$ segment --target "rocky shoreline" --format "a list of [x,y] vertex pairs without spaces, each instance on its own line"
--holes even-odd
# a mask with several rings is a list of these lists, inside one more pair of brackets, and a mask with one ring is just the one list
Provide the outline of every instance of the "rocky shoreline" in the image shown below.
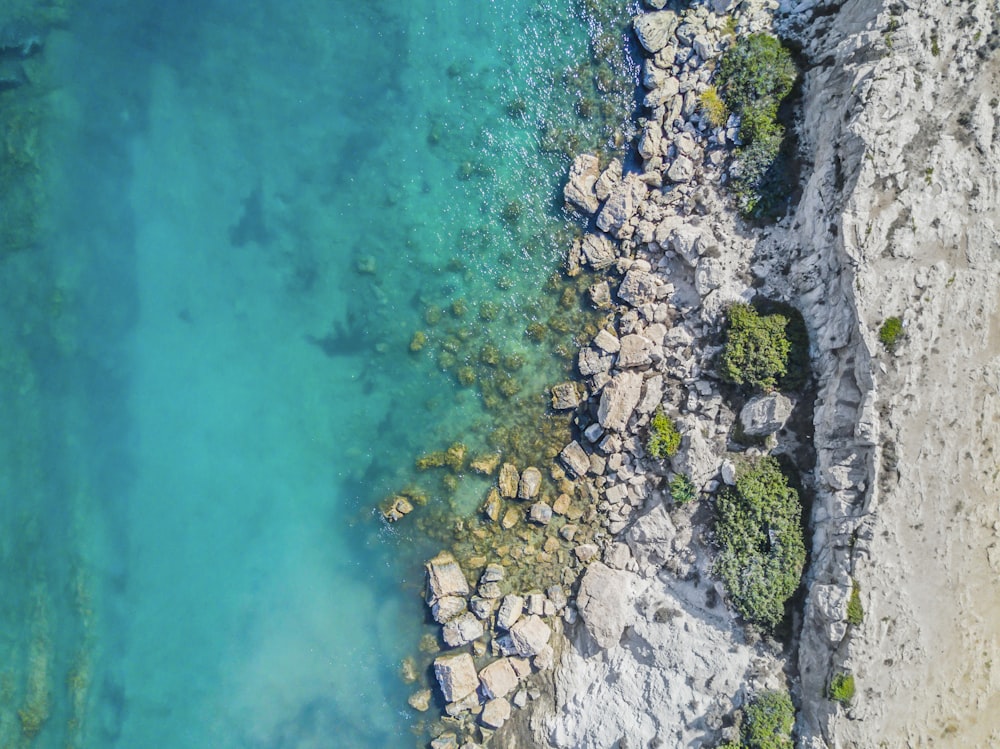
[[[578,354],[581,381],[553,388],[552,407],[573,412],[575,440],[565,446],[549,473],[557,481],[571,480],[554,508],[537,495],[541,471],[503,466],[496,495],[541,528],[579,498],[593,502],[574,524],[590,528],[583,543],[564,535],[550,548],[571,550],[575,558],[556,588],[502,596],[503,567],[489,566],[473,595],[455,559],[440,557],[429,564],[429,599],[449,645],[472,646],[473,654],[438,656],[434,670],[454,721],[431,744],[436,749],[495,747],[711,746],[739,739],[737,712],[756,691],[790,687],[797,706],[796,736],[800,747],[837,746],[844,734],[863,742],[876,735],[852,719],[883,719],[886,711],[867,698],[830,699],[830,684],[839,676],[861,674],[880,650],[865,612],[897,582],[872,571],[878,529],[893,515],[879,512],[880,498],[895,492],[902,469],[896,456],[905,435],[884,433],[889,407],[876,384],[889,370],[877,326],[897,310],[876,302],[878,285],[867,276],[877,264],[874,251],[891,252],[899,221],[879,223],[880,195],[905,193],[900,149],[886,148],[876,114],[890,93],[887,78],[906,89],[905,65],[931,53],[892,47],[903,17],[908,41],[928,32],[933,15],[879,2],[777,4],[716,2],[677,13],[651,0],[634,25],[644,52],[645,117],[638,148],[640,171],[581,154],[573,162],[565,192],[567,204],[591,218],[590,229],[567,253],[566,273],[594,272],[589,301],[614,316]],[[704,497],[733,482],[738,459],[767,453],[799,461],[803,486],[811,497],[811,554],[801,603],[784,642],[748,629],[725,605],[726,591],[713,575],[714,544],[708,502],[672,503],[667,480],[686,475]],[[791,214],[764,229],[741,220],[724,189],[740,122],[712,128],[699,103],[728,37],[775,29],[798,46],[806,63],[796,130],[804,169],[801,195]],[[796,306],[808,331],[815,390],[743,400],[733,397],[716,373],[721,317],[730,304],[759,298]],[[661,406],[682,430],[682,447],[667,465],[645,453],[650,418]],[[986,119],[969,126],[992,159],[995,146],[982,144]],[[473,657],[500,657],[477,670]],[[440,587],[445,568],[454,584]]]

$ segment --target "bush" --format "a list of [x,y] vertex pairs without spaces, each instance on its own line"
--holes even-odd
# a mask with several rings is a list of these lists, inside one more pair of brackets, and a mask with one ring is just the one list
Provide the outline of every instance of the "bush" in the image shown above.
[[750,305],[738,303],[729,308],[726,330],[726,339],[720,362],[721,376],[734,384],[749,385],[769,392],[776,387],[778,379],[786,374],[791,344],[785,331],[789,321],[785,316],[778,314],[762,316]]
[[847,611],[847,620],[849,624],[856,626],[862,623],[864,615],[863,607],[860,598],[860,592],[858,584],[855,580],[852,584],[852,592],[848,602]]
[[719,95],[716,86],[711,86],[703,92],[699,98],[700,109],[705,117],[713,128],[723,127],[726,123],[728,118],[728,110],[724,102]]
[[902,319],[898,317],[890,317],[884,321],[879,331],[879,338],[888,351],[894,350],[903,331]]
[[797,492],[790,487],[776,460],[765,456],[744,470],[737,478],[735,490],[727,489],[717,497],[716,536],[721,548],[713,570],[726,584],[735,609],[749,622],[773,628],[783,620],[785,604],[798,587],[805,561],[805,549],[800,521],[802,509]]
[[794,707],[788,693],[781,691],[768,691],[759,695],[752,700],[745,710],[746,720],[744,727],[744,741],[748,749],[791,749],[793,745],[791,737],[791,732],[794,725],[795,715]]
[[855,682],[852,674],[843,672],[835,675],[831,680],[828,690],[828,696],[831,700],[839,702],[844,705],[848,705],[855,695]]
[[671,418],[663,411],[662,407],[658,407],[651,420],[647,439],[646,450],[649,455],[657,459],[663,459],[674,456],[680,446],[682,436]]
[[697,498],[697,491],[691,479],[682,474],[676,474],[669,484],[669,490],[671,497],[676,504],[685,504]]
[[732,175],[731,188],[736,196],[738,208],[743,215],[758,217],[777,214],[792,186],[783,152],[785,130],[778,122],[777,116],[782,100],[791,92],[796,76],[796,68],[789,52],[778,39],[767,34],[754,34],[739,41],[727,50],[721,59],[716,82],[725,106],[741,117],[740,138],[744,145],[737,153]]

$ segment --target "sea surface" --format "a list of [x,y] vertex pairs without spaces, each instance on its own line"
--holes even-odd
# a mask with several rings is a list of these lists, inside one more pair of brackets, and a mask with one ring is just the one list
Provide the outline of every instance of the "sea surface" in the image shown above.
[[544,408],[545,388],[569,375],[572,334],[586,304],[555,274],[578,223],[561,208],[560,191],[572,152],[626,155],[635,83],[624,30],[629,10],[623,3],[574,0],[351,2],[344,0],[104,0],[34,3],[11,0],[0,21],[29,20],[45,43],[27,56],[8,48],[0,57],[23,66],[30,84],[0,94],[0,223],[0,527],[0,747],[173,748],[410,747],[422,741],[425,717],[409,709],[399,666],[428,631],[420,595],[423,560],[443,542],[410,518],[391,526],[382,521],[377,506],[401,487],[423,485],[428,504],[413,513],[442,522],[476,512],[487,481],[416,474],[414,460],[461,440],[472,455],[497,451]]

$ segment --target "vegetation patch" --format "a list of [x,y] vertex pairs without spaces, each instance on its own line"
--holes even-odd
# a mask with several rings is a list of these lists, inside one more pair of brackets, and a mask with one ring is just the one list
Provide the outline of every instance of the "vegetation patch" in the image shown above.
[[771,457],[764,457],[742,470],[737,479],[735,489],[726,489],[717,498],[716,536],[721,548],[714,570],[726,585],[735,609],[749,622],[773,629],[783,620],[786,601],[794,594],[800,582],[806,555],[801,524],[802,509],[797,492],[790,486],[777,461]]
[[726,328],[726,339],[720,362],[720,373],[724,379],[739,385],[746,385],[766,391],[774,390],[780,378],[787,374],[791,343],[786,333],[790,319],[780,314],[761,315],[749,304],[737,303],[728,310]]
[[669,489],[670,495],[674,502],[679,505],[687,503],[697,498],[697,490],[690,478],[683,474],[677,474],[671,480],[669,484]]
[[651,419],[647,439],[646,450],[649,455],[657,459],[665,459],[675,455],[681,444],[681,434],[673,420],[666,414],[661,406],[657,408]]
[[727,121],[729,113],[725,103],[720,96],[715,86],[711,86],[703,92],[699,98],[699,103],[701,111],[713,128],[723,127]]
[[744,745],[746,749],[791,749],[793,745],[791,734],[795,718],[794,706],[788,693],[783,691],[766,691],[755,697],[747,706],[745,712],[746,719],[743,730]]
[[775,36],[759,32],[739,40],[725,52],[720,61],[716,84],[726,108],[741,117],[740,139],[744,145],[737,152],[730,183],[740,211],[745,216],[758,218],[775,215],[785,203],[791,187],[785,151],[785,130],[778,120],[778,108],[791,91],[798,73],[790,53]]
[[879,330],[879,339],[888,351],[892,351],[895,349],[903,332],[902,318],[893,316],[885,320]]
[[860,597],[860,590],[857,582],[853,580],[851,595],[848,602],[847,611],[847,620],[849,624],[856,626],[861,624],[864,616],[864,612]]
[[855,694],[855,680],[852,674],[846,672],[842,672],[835,675],[831,680],[828,690],[828,698],[844,705],[849,705]]

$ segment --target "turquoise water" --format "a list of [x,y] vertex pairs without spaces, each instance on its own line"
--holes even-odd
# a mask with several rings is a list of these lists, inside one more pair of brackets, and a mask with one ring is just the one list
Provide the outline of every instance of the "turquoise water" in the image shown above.
[[[36,90],[3,93],[9,147],[16,105],[43,115],[32,147],[43,201],[35,246],[3,255],[0,276],[0,405],[6,426],[0,451],[0,747],[412,747],[421,717],[408,709],[398,666],[424,633],[421,561],[437,547],[410,523],[385,527],[374,508],[386,495],[413,481],[414,458],[460,439],[481,452],[506,414],[533,409],[545,386],[567,375],[567,360],[550,352],[569,337],[548,326],[535,339],[524,334],[531,322],[547,324],[555,305],[545,280],[555,271],[573,228],[557,197],[570,151],[589,146],[612,154],[625,139],[635,71],[589,67],[595,38],[623,47],[620,29],[571,0],[520,0],[498,3],[421,0],[405,3],[102,0],[75,5],[47,32],[44,53],[27,63]],[[482,481],[450,495],[431,481],[429,507],[469,513],[481,497]],[[627,74],[600,106],[593,80]],[[503,356],[503,365],[483,365],[486,346]],[[410,349],[418,330],[427,342]]]

